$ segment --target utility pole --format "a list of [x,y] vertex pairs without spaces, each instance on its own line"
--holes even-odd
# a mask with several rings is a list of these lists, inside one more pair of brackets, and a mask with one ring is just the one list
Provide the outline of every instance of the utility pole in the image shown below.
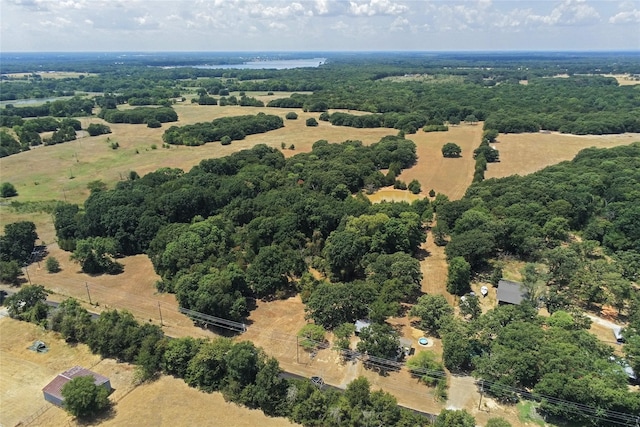
[[296,334],[296,360],[298,364],[299,362],[299,348],[298,350],[299,345],[298,341],[298,337]]
[[89,289],[88,284],[89,283],[85,282],[85,285],[87,292],[90,305],[92,305],[92,303]]
[[478,406],[478,410],[480,410],[483,394],[484,389],[484,385],[483,381],[481,381],[480,396],[480,398]]
[[160,320],[161,326],[164,326],[163,323],[162,315],[161,310],[160,302],[158,302],[158,308],[160,316]]
[[28,271],[28,268],[26,264],[24,267],[24,269],[28,279],[29,285],[32,285]]

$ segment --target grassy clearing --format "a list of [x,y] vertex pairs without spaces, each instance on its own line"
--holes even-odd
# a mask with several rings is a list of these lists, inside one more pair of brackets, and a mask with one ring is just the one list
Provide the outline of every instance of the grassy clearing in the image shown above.
[[545,422],[535,411],[538,406],[537,404],[531,401],[523,401],[517,404],[518,414],[518,418],[521,422],[525,424],[532,423],[541,426],[545,426]]

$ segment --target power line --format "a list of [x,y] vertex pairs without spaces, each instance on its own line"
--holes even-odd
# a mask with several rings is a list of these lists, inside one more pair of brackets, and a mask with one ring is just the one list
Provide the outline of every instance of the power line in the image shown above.
[[[482,384],[495,390],[499,390],[515,394],[532,400],[541,401],[545,404],[571,413],[601,420],[620,425],[638,425],[640,417],[630,414],[571,401],[538,393],[533,393],[526,390],[483,379]],[[158,300],[120,290],[115,290],[94,284],[85,283],[87,287],[91,285],[91,289],[99,293],[120,294],[128,300],[145,300],[158,307],[162,304],[165,310],[185,315],[196,314],[205,318],[214,318],[218,320],[216,327],[228,329],[238,333],[239,325],[243,327],[242,331],[255,331],[260,335],[264,333],[270,333],[270,339],[297,345],[297,336],[252,325],[247,325],[227,319],[212,316],[182,308],[176,309],[172,306]],[[337,349],[343,356],[352,359],[358,359],[375,367],[387,370],[401,370],[406,367],[404,363],[394,360],[373,356],[349,349]],[[406,369],[411,373],[435,379],[447,378],[446,371],[431,370],[420,368]],[[330,345],[326,342],[321,342],[306,338],[305,341],[309,342],[319,349],[329,349]],[[405,391],[416,392],[412,389],[387,384],[384,388],[391,388]],[[151,313],[136,306],[135,311],[149,315]],[[150,317],[155,317],[156,312]]]

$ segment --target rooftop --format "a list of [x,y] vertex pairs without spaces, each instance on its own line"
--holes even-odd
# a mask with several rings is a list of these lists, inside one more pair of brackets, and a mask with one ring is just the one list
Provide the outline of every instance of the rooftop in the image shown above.
[[509,281],[507,280],[501,279],[498,284],[497,297],[498,302],[500,302],[518,305],[525,299],[527,295],[526,290],[523,290],[522,283]]
[[99,386],[109,382],[109,379],[103,376],[82,367],[76,366],[58,375],[48,384],[42,389],[43,392],[54,396],[62,400],[61,390],[63,386],[73,378],[85,376],[92,376],[94,379],[94,384]]

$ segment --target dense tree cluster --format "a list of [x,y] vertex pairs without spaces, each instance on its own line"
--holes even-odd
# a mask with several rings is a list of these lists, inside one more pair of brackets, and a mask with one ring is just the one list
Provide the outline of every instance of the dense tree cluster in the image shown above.
[[88,125],[87,130],[90,136],[96,136],[104,134],[108,134],[112,132],[109,126],[102,124],[96,123],[92,123]]
[[[559,164],[527,176],[488,180],[471,186],[463,199],[438,206],[438,223],[447,228],[452,237],[445,250],[449,259],[463,257],[475,272],[487,266],[489,259],[500,254],[512,254],[527,260],[536,260],[546,265],[546,275],[540,278],[547,284],[542,296],[548,298],[550,308],[563,298],[587,305],[609,303],[621,309],[628,307],[631,282],[637,280],[637,261],[640,251],[640,231],[637,218],[638,194],[634,189],[640,185],[639,167],[640,143],[605,150],[587,149],[579,153],[573,161]],[[572,232],[581,236],[583,241],[559,244],[567,241]],[[604,257],[602,249],[609,257]]]
[[398,129],[408,134],[412,134],[427,124],[427,118],[424,114],[404,112],[402,113],[396,112],[379,114],[357,115],[341,112],[336,112],[323,117],[333,125],[340,126],[348,126],[358,128],[375,128],[382,127]]
[[431,216],[430,202],[372,204],[361,195],[351,196],[366,187],[375,188],[389,184],[395,175],[382,175],[380,169],[390,169],[397,173],[416,162],[415,145],[400,137],[386,137],[369,147],[353,140],[338,145],[318,140],[310,153],[302,153],[287,159],[278,151],[262,145],[223,158],[204,160],[188,173],[174,169],[160,169],[141,178],[120,182],[113,191],[98,189],[87,198],[82,212],[75,205],[59,204],[54,213],[56,232],[60,246],[74,252],[73,258],[91,273],[111,272],[117,256],[147,252],[162,280],[161,289],[175,293],[182,306],[213,315],[239,320],[248,314],[247,297],[270,298],[301,290],[299,283],[310,263],[342,282],[345,290],[354,288],[353,280],[361,283],[362,295],[351,301],[356,307],[331,314],[336,320],[325,319],[314,303],[329,298],[339,298],[340,285],[321,282],[310,288],[310,316],[326,327],[334,327],[361,316],[369,303],[374,303],[374,313],[381,319],[400,311],[400,303],[417,297],[421,278],[418,262],[412,256],[425,238],[422,215]]
[[92,114],[92,111],[95,105],[95,100],[76,96],[67,100],[58,100],[51,102],[47,102],[38,106],[34,106],[16,107],[10,104],[0,110],[0,116],[5,117],[9,117],[16,116],[21,118],[34,117],[43,117],[47,116],[60,117],[87,116]]
[[248,135],[263,133],[280,128],[284,126],[283,120],[278,116],[259,113],[255,115],[217,118],[210,122],[205,122],[182,126],[173,126],[166,130],[163,136],[163,141],[169,144],[180,145],[197,146],[202,145],[208,142],[219,141],[226,136],[233,140],[242,140]]
[[107,109],[103,108],[98,115],[101,118],[110,123],[119,123],[142,124],[150,120],[155,120],[161,123],[174,122],[178,120],[177,113],[170,107],[138,107],[129,110]]

